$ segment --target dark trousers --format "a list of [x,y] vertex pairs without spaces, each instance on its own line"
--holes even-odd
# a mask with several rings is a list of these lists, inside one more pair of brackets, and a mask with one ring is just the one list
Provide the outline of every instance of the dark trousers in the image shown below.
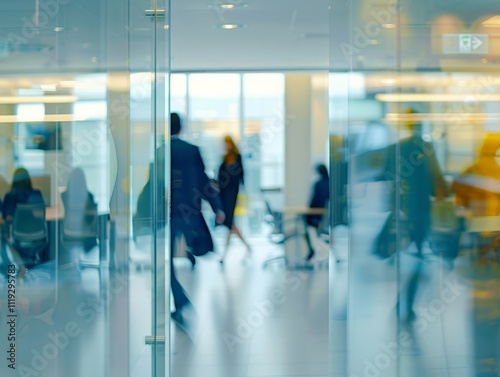
[[182,286],[178,280],[176,276],[175,271],[173,260],[175,253],[176,240],[183,234],[187,234],[188,230],[186,225],[184,221],[176,219],[172,219],[171,224],[170,261],[170,278],[171,288],[174,300],[176,310],[180,310],[186,305],[191,304]]

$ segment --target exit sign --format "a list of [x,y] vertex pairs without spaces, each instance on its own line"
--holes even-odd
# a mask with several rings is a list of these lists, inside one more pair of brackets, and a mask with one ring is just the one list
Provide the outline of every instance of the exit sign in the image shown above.
[[483,54],[488,53],[488,34],[443,34],[443,53],[448,54]]

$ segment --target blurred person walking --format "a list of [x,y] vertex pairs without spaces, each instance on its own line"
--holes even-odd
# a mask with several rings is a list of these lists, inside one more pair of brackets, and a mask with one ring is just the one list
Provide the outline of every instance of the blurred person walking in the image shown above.
[[[209,230],[201,211],[202,199],[209,202],[216,216],[216,223],[222,223],[225,217],[218,194],[205,172],[205,167],[199,148],[179,138],[182,127],[179,115],[172,112],[170,116],[171,136],[171,184],[171,209],[170,234],[171,244],[170,268],[171,286],[176,310],[172,314],[172,318],[179,323],[183,323],[182,310],[190,305],[190,301],[176,276],[173,261],[174,252],[177,239],[183,235],[192,257],[193,266],[195,262],[194,256],[200,256],[214,250],[214,244]],[[163,189],[162,176],[165,166],[164,160],[165,154],[165,146],[158,148],[158,180]]]
[[[391,203],[392,212],[378,237],[377,249],[379,253],[385,252],[389,256],[396,251],[402,251],[413,243],[416,247],[416,259],[407,283],[405,308],[408,321],[413,321],[416,317],[414,306],[423,266],[423,247],[431,229],[431,197],[435,197],[437,201],[442,201],[447,195],[448,190],[437,161],[433,145],[422,138],[422,123],[412,119],[406,123],[411,136],[402,139],[397,143],[389,146],[385,177],[391,183],[392,197]],[[405,238],[408,244],[404,245],[396,241]],[[407,114],[416,115],[413,110],[407,110]],[[394,237],[398,231],[401,237]]]
[[229,230],[224,251],[220,261],[221,265],[223,263],[229,246],[231,235],[235,234],[243,243],[246,247],[247,251],[247,258],[251,252],[251,247],[243,237],[240,231],[234,223],[234,214],[240,188],[240,185],[244,185],[244,172],[241,155],[239,150],[231,136],[227,135],[224,139],[226,152],[223,157],[223,161],[219,169],[217,182],[219,187],[222,204],[226,217],[223,223]]

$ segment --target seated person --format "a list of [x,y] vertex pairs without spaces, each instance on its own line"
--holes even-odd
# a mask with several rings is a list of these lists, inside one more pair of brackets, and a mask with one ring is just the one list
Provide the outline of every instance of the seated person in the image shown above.
[[[460,176],[455,179],[450,190],[456,195],[456,202],[457,206],[468,209],[473,216],[500,216],[500,167],[496,160],[496,155],[500,148],[500,134],[491,133],[486,135],[486,137],[479,150],[479,155],[476,161],[470,166],[464,170]],[[480,236],[479,241],[480,254],[484,254],[493,248],[496,249],[500,240],[500,233],[483,232]]]
[[86,253],[97,245],[98,223],[98,215],[97,206],[92,195],[88,190],[84,173],[81,168],[75,168],[69,175],[68,181],[66,189],[61,195],[62,202],[65,210],[65,215],[63,225],[63,241],[74,241],[82,245]]
[[[6,223],[7,227],[11,224],[14,218],[15,212],[18,204],[35,204],[44,203],[42,195],[39,190],[33,189],[31,179],[27,170],[23,168],[19,168],[15,170],[10,191],[5,196],[2,211],[3,218]],[[14,261],[19,265],[19,273],[18,277],[21,278],[26,274],[25,262],[32,262],[30,257],[24,261],[19,249],[18,251],[14,245],[10,247]],[[5,237],[9,238],[9,232],[7,229]]]
[[[329,199],[329,177],[327,169],[324,164],[319,164],[316,169],[320,177],[315,183],[313,187],[313,192],[311,200],[309,206],[311,208],[325,208],[326,204]],[[305,220],[308,227],[309,226],[318,229],[322,216],[323,215],[307,215]],[[308,255],[305,259],[310,260],[314,256],[315,252],[310,239],[309,233],[306,228],[305,236],[309,251]]]
[[496,154],[500,147],[500,134],[489,133],[486,137],[479,150],[479,155],[476,161],[462,172],[460,176],[455,179],[450,190],[456,194],[456,204],[471,210],[473,216],[496,216],[500,215],[500,183],[500,167],[496,160]]
[[25,204],[29,203],[36,204],[44,202],[41,192],[37,189],[33,189],[31,179],[27,170],[23,168],[18,168],[14,173],[11,189],[5,196],[2,211],[3,218],[7,223],[11,223],[14,217],[15,211],[18,204]]

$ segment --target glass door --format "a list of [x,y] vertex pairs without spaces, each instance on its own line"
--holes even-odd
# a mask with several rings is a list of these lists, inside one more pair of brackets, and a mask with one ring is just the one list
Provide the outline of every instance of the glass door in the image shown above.
[[169,290],[167,225],[169,158],[167,123],[169,52],[169,2],[152,0],[127,1],[115,0],[102,1],[56,0],[23,3],[7,0],[0,4],[0,195],[1,202],[0,288],[0,350],[9,356],[9,362],[0,364],[1,376],[169,376]]
[[343,182],[343,188],[334,184],[334,204],[346,211],[334,210],[333,226],[347,225],[348,241],[345,270],[335,268],[331,317],[333,321],[332,344],[335,348],[332,372],[352,376],[497,376],[500,356],[498,341],[500,275],[497,238],[499,233],[498,181],[500,141],[499,124],[498,32],[500,28],[498,11],[490,0],[458,4],[452,1],[381,1],[355,0],[346,5],[331,1],[331,56],[330,119],[332,167],[337,166],[336,182]]

